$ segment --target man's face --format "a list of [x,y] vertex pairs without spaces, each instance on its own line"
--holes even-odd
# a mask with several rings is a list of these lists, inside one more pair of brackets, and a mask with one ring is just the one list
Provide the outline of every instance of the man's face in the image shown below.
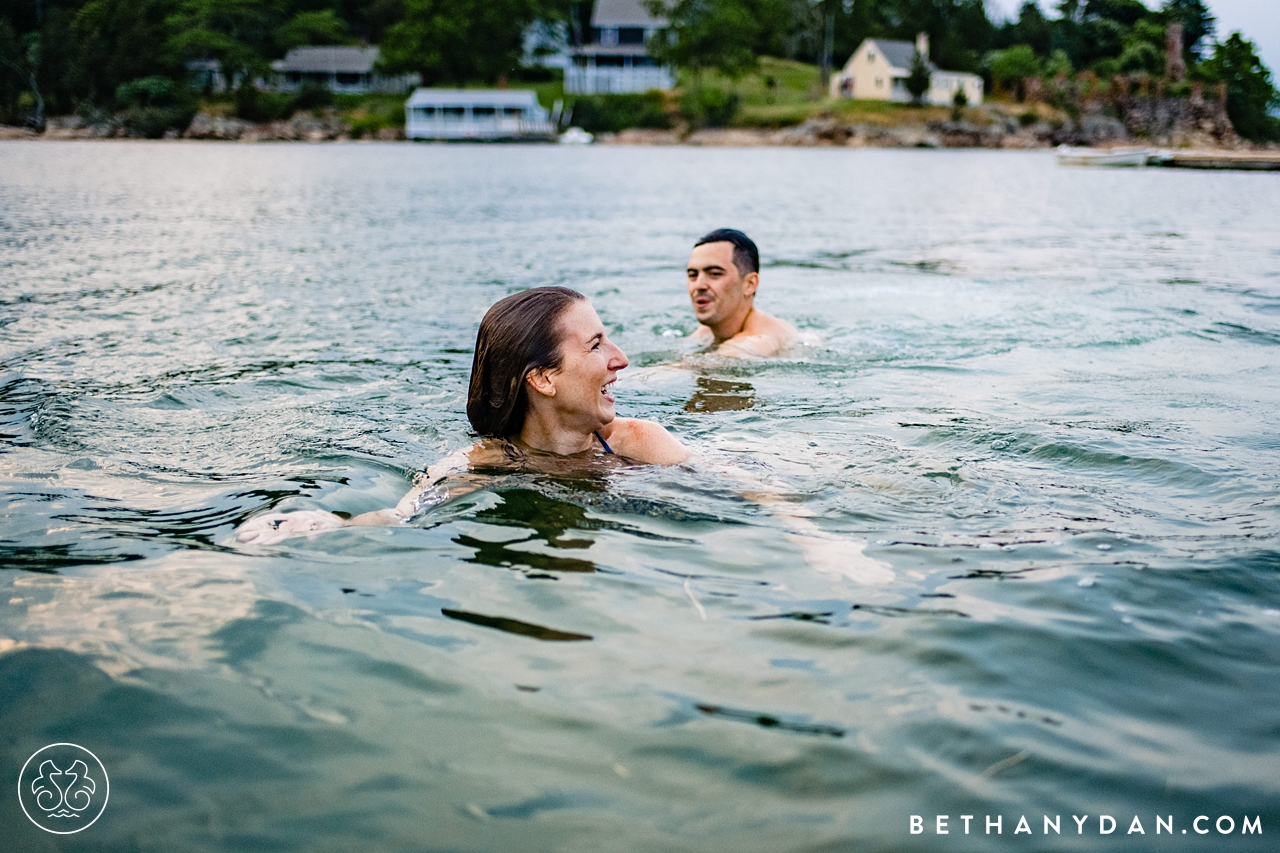
[[727,241],[704,244],[694,248],[687,264],[687,285],[696,318],[705,325],[714,326],[742,311],[744,304],[755,294],[759,276],[755,273],[741,274],[733,261],[733,244]]

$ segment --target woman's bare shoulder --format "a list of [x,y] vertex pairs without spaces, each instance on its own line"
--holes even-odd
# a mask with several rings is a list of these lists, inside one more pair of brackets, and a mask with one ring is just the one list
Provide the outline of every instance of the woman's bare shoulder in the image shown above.
[[688,450],[663,426],[653,421],[629,418],[617,418],[600,431],[615,453],[644,463],[664,465],[680,464],[689,458]]

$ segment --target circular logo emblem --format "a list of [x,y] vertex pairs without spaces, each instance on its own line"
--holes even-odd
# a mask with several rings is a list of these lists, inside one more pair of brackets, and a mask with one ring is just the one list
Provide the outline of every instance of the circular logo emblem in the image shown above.
[[69,743],[56,743],[44,747],[33,754],[24,765],[19,777],[19,800],[24,813],[39,828],[54,834],[71,834],[84,830],[95,822],[105,809],[109,793],[109,782],[105,768],[95,755],[83,747]]

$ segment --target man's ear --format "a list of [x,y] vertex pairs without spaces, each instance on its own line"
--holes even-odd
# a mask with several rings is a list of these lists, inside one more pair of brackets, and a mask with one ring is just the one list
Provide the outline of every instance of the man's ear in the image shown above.
[[556,387],[554,382],[550,373],[543,368],[536,368],[527,374],[525,380],[530,388],[543,396],[552,397],[556,396]]
[[748,297],[752,296],[757,292],[759,281],[759,274],[756,272],[750,272],[744,278],[743,294]]

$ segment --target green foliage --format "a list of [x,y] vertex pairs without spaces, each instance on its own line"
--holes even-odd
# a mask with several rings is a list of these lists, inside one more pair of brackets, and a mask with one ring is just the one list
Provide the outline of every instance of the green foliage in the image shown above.
[[1030,46],[1025,44],[1013,46],[1003,51],[996,51],[989,55],[985,63],[990,74],[997,84],[1006,87],[1011,83],[1018,84],[1023,78],[1037,76],[1041,73],[1042,67],[1040,60]]
[[280,49],[286,51],[298,47],[313,45],[341,45],[354,43],[348,23],[337,15],[331,8],[317,11],[300,12],[275,31],[275,42]]
[[968,106],[968,98],[965,92],[964,85],[957,88],[953,97],[951,119],[954,123],[961,120],[964,108]]
[[646,0],[654,14],[665,14],[669,25],[649,41],[648,50],[660,63],[690,70],[696,75],[707,69],[715,69],[725,76],[735,79],[757,67],[756,44],[762,32],[760,20],[751,13],[749,4],[736,0],[676,0],[672,4],[660,0]]
[[1216,25],[1215,18],[1210,12],[1204,0],[1166,0],[1160,14],[1166,22],[1181,22],[1184,28],[1184,50],[1190,60],[1194,62],[1199,61],[1203,45],[1214,36]]
[[702,86],[686,91],[681,100],[680,108],[682,116],[693,126],[718,128],[728,126],[736,116],[741,106],[741,96],[735,91],[712,86]]
[[1165,56],[1164,51],[1159,50],[1149,43],[1144,41],[1134,41],[1126,46],[1118,61],[1120,70],[1124,73],[1158,75],[1163,71],[1165,63]]
[[922,103],[922,97],[929,89],[931,81],[931,72],[924,58],[920,52],[916,51],[913,56],[905,86],[912,97],[912,103],[918,106]]
[[115,92],[115,99],[120,107],[167,107],[176,105],[180,98],[178,86],[169,78],[157,75],[153,75],[120,85]]
[[654,91],[649,93],[608,95],[580,96],[572,104],[572,123],[592,133],[607,132],[616,132],[632,127],[665,129],[671,127],[671,120],[665,109],[665,101],[661,92]]
[[1241,136],[1254,141],[1280,141],[1280,120],[1270,114],[1271,110],[1280,106],[1280,99],[1274,86],[1270,72],[1257,56],[1255,46],[1238,32],[1233,32],[1227,40],[1218,46],[1212,59],[1207,62],[1205,71],[1212,78],[1227,85],[1227,112],[1236,130]]
[[287,119],[295,112],[293,96],[286,93],[268,92],[262,91],[251,85],[242,85],[235,92],[235,111],[237,116],[250,122],[269,122]]
[[153,75],[123,84],[117,88],[115,95],[116,104],[124,110],[122,118],[123,123],[133,134],[147,138],[158,138],[171,130],[180,132],[186,129],[196,111],[196,103],[190,92],[167,77]]
[[1074,74],[1074,68],[1068,55],[1062,48],[1054,51],[1045,64],[1043,70],[1044,77],[1051,79],[1061,75],[1069,77]]
[[473,80],[491,83],[516,71],[523,48],[523,30],[540,15],[556,12],[557,4],[540,0],[406,0],[404,19],[389,27],[382,44],[380,65],[385,74],[420,73],[428,84],[440,82],[460,85]]

